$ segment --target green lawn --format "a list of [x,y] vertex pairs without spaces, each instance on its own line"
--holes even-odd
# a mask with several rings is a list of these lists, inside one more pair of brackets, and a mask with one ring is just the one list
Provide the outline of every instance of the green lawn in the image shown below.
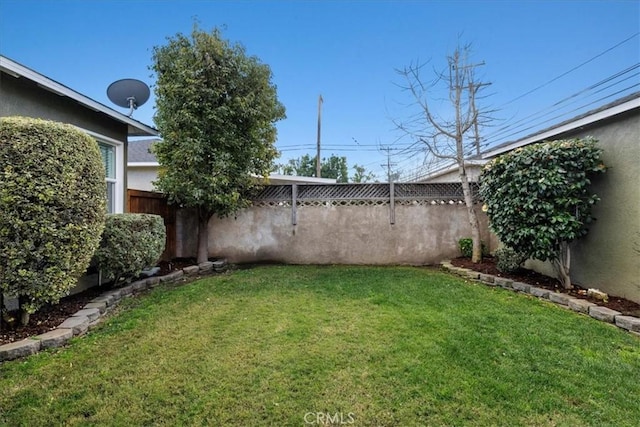
[[123,302],[118,313],[88,335],[76,340],[67,348],[0,365],[0,425],[167,425],[298,426],[311,425],[406,426],[428,425],[637,426],[640,419],[640,340],[614,327],[530,297],[471,283],[432,269],[416,268],[263,266],[204,279],[175,289],[157,289],[147,295]]

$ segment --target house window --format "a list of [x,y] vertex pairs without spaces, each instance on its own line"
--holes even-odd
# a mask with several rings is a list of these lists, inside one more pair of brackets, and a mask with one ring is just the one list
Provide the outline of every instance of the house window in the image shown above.
[[116,209],[115,201],[117,180],[116,175],[116,147],[100,142],[99,146],[105,170],[107,187],[107,213],[114,213]]

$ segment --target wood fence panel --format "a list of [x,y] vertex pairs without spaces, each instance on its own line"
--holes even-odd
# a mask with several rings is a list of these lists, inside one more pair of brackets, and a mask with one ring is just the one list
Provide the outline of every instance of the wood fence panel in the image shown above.
[[144,213],[160,215],[163,218],[166,229],[166,242],[165,249],[160,260],[169,261],[176,257],[176,215],[177,209],[169,205],[165,196],[160,193],[136,190],[128,190],[127,193],[129,212],[134,213]]

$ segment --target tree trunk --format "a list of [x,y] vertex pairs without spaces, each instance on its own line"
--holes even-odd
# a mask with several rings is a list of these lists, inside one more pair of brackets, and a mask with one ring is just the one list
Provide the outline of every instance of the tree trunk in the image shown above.
[[563,242],[560,246],[560,252],[557,259],[554,262],[558,274],[558,278],[562,285],[564,289],[572,289],[573,287],[570,277],[570,250],[568,242]]
[[471,190],[470,184],[468,180],[464,166],[462,163],[459,167],[459,175],[462,187],[466,208],[467,208],[468,218],[470,224],[473,244],[472,253],[472,263],[478,263],[482,262],[482,246],[480,234],[479,220],[478,219],[473,201],[473,196]]
[[24,307],[25,302],[26,304],[26,298],[23,296],[21,294],[18,298],[19,306],[19,311],[18,309],[19,317],[19,321],[21,326],[24,326],[28,325],[30,318],[30,314]]
[[[473,201],[469,182],[466,174],[464,148],[464,134],[477,119],[476,114],[472,122],[463,121],[462,106],[462,95],[465,78],[468,74],[468,68],[463,68],[461,76],[459,64],[460,59],[459,50],[455,51],[453,61],[450,65],[455,70],[455,94],[452,100],[455,107],[456,117],[455,130],[456,152],[456,160],[458,164],[459,176],[463,191],[464,198],[471,230],[473,246],[472,251],[472,263],[480,263],[482,259],[481,241],[480,237],[479,224]],[[475,113],[475,106],[472,112]]]
[[198,264],[203,263],[208,261],[209,254],[208,251],[208,241],[209,235],[208,228],[208,224],[212,214],[201,209],[199,209],[198,216],[198,239],[197,262]]

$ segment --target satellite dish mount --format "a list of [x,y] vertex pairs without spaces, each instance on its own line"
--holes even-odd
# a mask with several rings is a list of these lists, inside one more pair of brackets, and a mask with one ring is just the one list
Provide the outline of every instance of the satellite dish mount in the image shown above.
[[121,107],[130,109],[128,115],[130,118],[136,108],[144,104],[149,99],[150,93],[149,87],[142,81],[134,79],[122,79],[111,83],[107,89],[107,94],[110,100],[115,104]]

